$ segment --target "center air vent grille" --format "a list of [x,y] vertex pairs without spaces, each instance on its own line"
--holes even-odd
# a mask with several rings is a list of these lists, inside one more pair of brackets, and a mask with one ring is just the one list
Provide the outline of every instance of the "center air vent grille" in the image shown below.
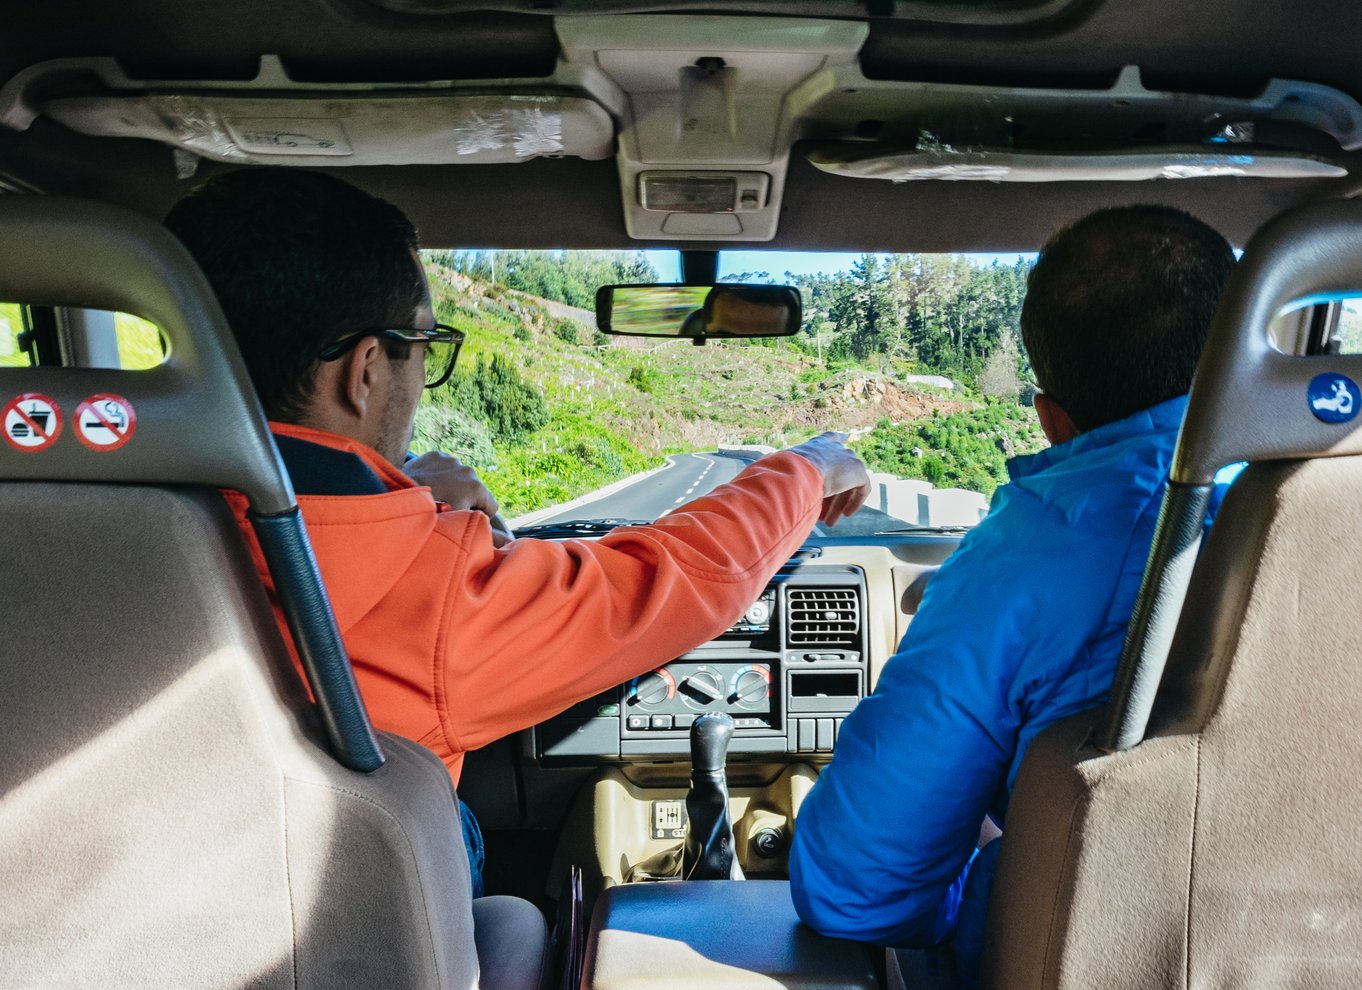
[[790,588],[787,593],[787,625],[788,645],[860,648],[860,615],[859,595],[856,588]]

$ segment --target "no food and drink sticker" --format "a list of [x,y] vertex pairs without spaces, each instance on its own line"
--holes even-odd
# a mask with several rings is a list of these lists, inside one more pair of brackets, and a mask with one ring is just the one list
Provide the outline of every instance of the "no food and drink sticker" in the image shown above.
[[43,451],[52,446],[60,436],[62,425],[61,409],[51,397],[38,393],[24,393],[9,401],[0,412],[0,425],[5,440],[12,448],[25,453],[35,453]]
[[74,429],[79,440],[88,448],[98,451],[110,451],[119,449],[133,437],[136,427],[136,416],[132,404],[123,397],[108,393],[101,393],[89,397],[77,407],[74,419]]

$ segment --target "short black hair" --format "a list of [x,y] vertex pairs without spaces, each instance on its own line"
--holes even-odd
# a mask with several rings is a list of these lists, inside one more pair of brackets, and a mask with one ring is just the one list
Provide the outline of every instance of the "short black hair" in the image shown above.
[[1042,249],[1030,274],[1020,320],[1022,337],[1038,386],[1059,404],[1082,432],[1111,422],[1188,392],[1223,284],[1235,260],[1229,243],[1211,227],[1182,211],[1163,206],[1143,205],[1103,209],[1054,234]]
[[273,420],[296,421],[305,415],[318,366],[316,353],[330,342],[353,332],[408,326],[424,297],[424,275],[411,256],[418,244],[415,228],[399,209],[332,176],[283,167],[242,169],[218,175],[181,200],[167,216],[165,224],[185,245],[208,277],[232,329],[264,409]]

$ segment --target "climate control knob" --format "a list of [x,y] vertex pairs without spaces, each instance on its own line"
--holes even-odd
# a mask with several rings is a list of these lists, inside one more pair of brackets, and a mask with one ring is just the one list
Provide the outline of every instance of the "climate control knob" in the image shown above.
[[685,678],[680,684],[678,689],[684,701],[693,708],[706,709],[722,700],[725,694],[723,680],[717,672],[702,666]]
[[756,706],[765,702],[769,698],[771,677],[769,668],[761,665],[743,667],[734,677],[732,682],[730,700],[737,704],[747,706]]
[[672,699],[676,692],[676,680],[666,668],[656,670],[637,678],[632,682],[629,697],[630,703],[645,706],[658,705]]

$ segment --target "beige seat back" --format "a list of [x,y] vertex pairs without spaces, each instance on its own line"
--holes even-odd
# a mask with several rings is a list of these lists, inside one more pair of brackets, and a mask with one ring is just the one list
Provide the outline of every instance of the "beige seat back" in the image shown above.
[[[1336,202],[1302,209],[1273,222],[1249,245],[1225,292],[1193,390],[1151,559],[1109,707],[1075,716],[1042,733],[1028,752],[1012,796],[994,888],[985,969],[994,987],[1354,987],[1362,985],[1362,772],[1362,606],[1362,419],[1325,423],[1314,412],[1321,388],[1346,375],[1356,406],[1362,356],[1288,356],[1270,348],[1267,325],[1289,303],[1321,294],[1362,295],[1362,203]],[[1200,515],[1215,470],[1238,459],[1252,462],[1229,492],[1199,558]]]
[[[79,369],[0,369],[0,403],[22,393],[42,393],[62,408],[64,433],[48,449],[26,453],[0,442],[0,585],[6,601],[0,656],[0,987],[475,987],[480,981],[467,862],[450,777],[432,753],[402,739],[373,736],[334,629],[293,499],[261,414],[207,284],[178,243],[154,224],[108,207],[32,197],[0,197],[0,299],[129,311],[153,320],[168,336],[171,357],[162,368],[141,373]],[[275,580],[289,592],[294,635],[308,661],[314,705],[296,676],[269,605],[218,487],[244,490],[263,524],[290,531],[273,537]],[[117,450],[92,450],[76,440],[73,416],[83,398],[116,392],[136,411],[135,433]]]

